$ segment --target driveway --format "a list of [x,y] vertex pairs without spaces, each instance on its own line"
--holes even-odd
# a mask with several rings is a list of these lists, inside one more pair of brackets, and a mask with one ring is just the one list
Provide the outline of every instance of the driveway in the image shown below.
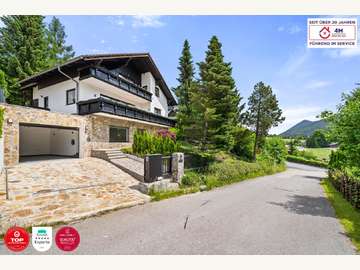
[[[79,231],[81,236],[81,244],[75,253],[80,254],[356,254],[350,241],[344,234],[343,228],[335,217],[334,211],[325,197],[319,180],[326,175],[325,171],[317,168],[289,163],[289,167],[286,172],[242,182],[208,192],[194,194],[120,210],[103,216],[92,218],[73,224]],[[6,248],[0,245],[0,253],[7,253]],[[30,247],[26,253],[39,254]],[[54,245],[50,253],[60,253]]]

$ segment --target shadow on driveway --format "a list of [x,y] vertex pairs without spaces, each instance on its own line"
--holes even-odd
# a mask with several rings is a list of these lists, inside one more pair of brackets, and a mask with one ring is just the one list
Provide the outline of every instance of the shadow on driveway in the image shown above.
[[278,206],[282,207],[286,210],[293,213],[301,215],[323,216],[324,217],[335,217],[334,213],[329,204],[326,198],[322,197],[316,197],[301,195],[291,195],[286,203],[271,202],[267,202],[267,203]]

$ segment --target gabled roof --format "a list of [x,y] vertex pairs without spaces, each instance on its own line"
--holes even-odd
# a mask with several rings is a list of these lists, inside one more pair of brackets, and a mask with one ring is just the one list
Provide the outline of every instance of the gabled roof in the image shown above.
[[[114,53],[110,54],[92,54],[82,55],[69,60],[59,66],[64,70],[74,68],[80,68],[89,64],[96,63],[100,61],[114,61],[123,59],[134,60],[140,61],[141,65],[147,68],[153,75],[155,79],[162,89],[164,93],[167,98],[170,105],[176,105],[177,103],[174,97],[161,74],[154,61],[149,53]],[[58,66],[48,69],[33,75],[21,81],[20,82],[22,88],[28,87],[36,84],[43,79],[48,78],[58,73]]]

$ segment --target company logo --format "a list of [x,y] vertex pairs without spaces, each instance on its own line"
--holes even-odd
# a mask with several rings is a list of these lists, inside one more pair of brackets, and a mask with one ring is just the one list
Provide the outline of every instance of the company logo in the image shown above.
[[358,40],[357,35],[357,18],[349,17],[351,18],[308,18],[307,22],[308,24],[307,40],[307,44],[308,48],[357,48],[357,44]]
[[9,250],[16,252],[18,252],[22,251],[26,249],[29,243],[29,235],[24,228],[18,227],[13,227],[8,229],[4,237],[4,240],[5,244]]
[[327,39],[329,38],[331,33],[330,31],[330,27],[324,27],[320,30],[319,34],[322,39]]
[[52,228],[50,227],[32,227],[32,244],[35,250],[42,252],[46,251],[50,249],[52,245]]
[[60,228],[57,232],[55,237],[55,241],[58,248],[64,251],[71,251],[75,250],[78,246],[80,242],[80,236],[78,232],[75,228],[68,226],[67,226]]

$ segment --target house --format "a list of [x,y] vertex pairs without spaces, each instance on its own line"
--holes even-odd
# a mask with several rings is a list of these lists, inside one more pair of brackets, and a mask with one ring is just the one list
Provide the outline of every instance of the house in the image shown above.
[[1,103],[0,106],[5,108],[3,128],[3,136],[0,146],[3,156],[3,165],[15,165],[24,158],[41,156],[43,158],[55,156],[82,157],[90,156],[93,149],[118,149],[131,146],[134,132],[138,130],[146,130],[154,132],[160,129],[167,129],[175,125],[175,121],[168,117],[169,109],[176,105],[176,101],[149,53],[131,53],[129,54],[106,54],[84,55],[74,58],[59,66],[44,71],[27,78],[20,82],[23,95],[26,101],[27,106],[18,106]]

